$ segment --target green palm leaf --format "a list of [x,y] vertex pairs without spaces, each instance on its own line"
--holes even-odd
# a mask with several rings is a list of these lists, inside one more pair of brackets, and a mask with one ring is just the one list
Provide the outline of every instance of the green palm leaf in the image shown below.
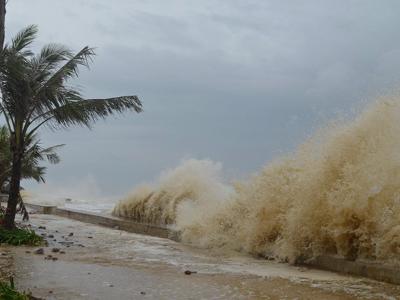
[[24,29],[19,32],[12,40],[10,48],[14,51],[16,52],[20,52],[23,50],[25,51],[21,54],[28,56],[32,55],[32,52],[26,48],[33,42],[37,35],[38,29],[36,25],[30,25]]

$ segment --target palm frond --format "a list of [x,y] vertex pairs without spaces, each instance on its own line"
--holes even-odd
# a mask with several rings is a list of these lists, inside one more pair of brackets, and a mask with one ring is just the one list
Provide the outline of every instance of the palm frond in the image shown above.
[[52,71],[63,62],[73,57],[72,51],[62,45],[56,44],[48,44],[41,49],[40,53],[33,57],[30,62],[32,67],[32,82],[37,83],[41,83],[46,80],[52,75]]
[[93,116],[102,118],[112,114],[116,112],[121,114],[127,110],[133,110],[138,113],[143,111],[142,104],[140,100],[137,96],[120,96],[116,97],[101,99],[88,99],[82,100],[80,104],[84,110],[86,110],[94,115]]
[[[22,30],[13,38],[11,43],[10,48],[16,52],[20,52],[23,50],[33,42],[37,35],[38,29],[39,28],[35,25],[30,25]],[[31,55],[32,52],[29,50],[25,50],[24,53],[26,55]]]
[[45,183],[45,179],[44,176],[46,172],[47,168],[42,166],[37,166],[33,167],[28,165],[26,165],[22,167],[22,178],[28,179],[32,179],[38,182],[40,182]]
[[[48,80],[48,81],[44,83],[43,88],[51,86],[55,83],[62,84],[68,79],[78,75],[78,70],[79,66],[89,67],[89,63],[91,62],[94,55],[94,49],[87,46],[82,49],[75,55],[69,58],[64,65],[59,68]],[[43,90],[41,89],[37,92],[39,93]]]
[[97,120],[106,118],[106,117],[115,113],[122,113],[131,110],[138,112],[142,112],[142,104],[140,100],[137,96],[122,96],[103,99],[83,99],[76,101],[70,101],[65,105],[49,111],[41,116],[42,122],[53,128],[62,127],[67,127],[73,125],[85,126],[91,128],[92,123],[96,122]]
[[43,149],[40,151],[42,156],[45,157],[50,164],[58,164],[61,160],[60,156],[59,155],[56,151],[58,149],[66,145],[64,144],[61,144],[57,145]]
[[[80,94],[76,89],[65,87],[65,82],[69,79],[78,76],[78,72],[79,66],[84,66],[89,67],[89,63],[94,55],[94,51],[93,48],[85,47],[74,56],[67,48],[56,48],[52,47],[44,51],[44,56],[48,55],[47,58],[39,62],[40,58],[35,58],[33,64],[36,65],[36,81],[30,86],[33,86],[33,97],[31,111],[35,113],[33,117],[58,108],[72,100],[80,100],[81,98]],[[50,57],[48,53],[52,53]]]

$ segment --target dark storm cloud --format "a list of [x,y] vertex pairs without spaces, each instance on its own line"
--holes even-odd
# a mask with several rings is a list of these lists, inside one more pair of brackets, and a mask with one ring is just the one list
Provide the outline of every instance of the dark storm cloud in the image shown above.
[[398,36],[400,2],[396,1],[209,1],[109,1],[97,0],[49,1],[10,0],[7,18],[8,36],[29,23],[39,24],[41,30],[38,45],[48,42],[60,42],[77,49],[87,44],[97,47],[97,57],[90,72],[84,71],[79,82],[87,96],[94,97],[136,93],[144,100],[145,112],[139,116],[129,115],[98,124],[92,132],[80,129],[54,133],[45,131],[43,135],[46,143],[67,143],[62,165],[50,169],[49,176],[50,183],[59,184],[92,175],[106,193],[123,193],[137,182],[153,178],[162,169],[173,166],[183,157],[207,158],[222,161],[230,174],[241,175],[256,170],[275,155],[290,150],[315,128],[324,118],[392,88],[396,88],[400,79],[400,43]]

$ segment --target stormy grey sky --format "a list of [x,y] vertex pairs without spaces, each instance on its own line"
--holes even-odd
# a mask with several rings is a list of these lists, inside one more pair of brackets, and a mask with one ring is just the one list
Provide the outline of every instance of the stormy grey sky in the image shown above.
[[79,128],[55,132],[44,130],[42,136],[45,144],[67,143],[62,153],[63,163],[49,168],[48,186],[75,188],[86,183],[97,184],[100,193],[104,195],[122,195],[138,183],[151,180],[162,170],[176,166],[182,158],[206,158],[222,162],[228,177],[241,177],[258,170],[266,162],[276,156],[291,150],[322,123],[336,114],[358,106],[367,99],[397,88],[400,80],[400,34],[400,1],[344,1],[188,0],[120,0],[116,1],[94,0],[9,0],[7,15],[7,37],[29,24],[39,24],[40,34],[36,47],[50,42],[63,43],[77,50],[86,45],[97,47],[97,56],[90,72],[84,70],[78,83],[87,97],[96,97],[129,94],[138,94],[143,101],[145,112],[139,115],[131,114],[98,123],[92,131]]

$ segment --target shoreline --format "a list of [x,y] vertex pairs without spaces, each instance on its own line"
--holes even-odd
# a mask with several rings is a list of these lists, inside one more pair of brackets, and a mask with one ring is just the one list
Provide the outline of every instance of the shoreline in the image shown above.
[[[134,221],[113,216],[62,208],[54,206],[32,204],[26,203],[26,206],[39,212],[45,214],[50,214],[59,216],[83,222],[115,229],[118,229],[137,234],[141,234],[163,238],[167,238],[174,241],[179,241],[179,232],[173,230],[169,228],[150,224],[139,223]],[[396,267],[385,265],[372,261],[350,261],[338,256],[328,255],[322,255],[312,259],[303,261],[299,261],[296,265],[309,267],[336,272],[343,274],[348,274],[400,285],[400,269]]]
[[[43,254],[34,254],[39,247],[0,247],[1,259],[8,262],[15,279],[17,288],[22,291],[31,291],[34,296],[49,299],[142,299],[196,299],[200,298],[217,299],[280,299],[284,298],[313,299],[380,299],[383,295],[388,299],[400,298],[400,287],[385,283],[319,270],[258,259],[244,254],[219,252],[215,250],[197,248],[167,239],[131,233],[102,226],[98,226],[54,215],[31,214],[31,227],[47,240],[48,246],[42,246]],[[54,247],[59,250],[53,252]]]

